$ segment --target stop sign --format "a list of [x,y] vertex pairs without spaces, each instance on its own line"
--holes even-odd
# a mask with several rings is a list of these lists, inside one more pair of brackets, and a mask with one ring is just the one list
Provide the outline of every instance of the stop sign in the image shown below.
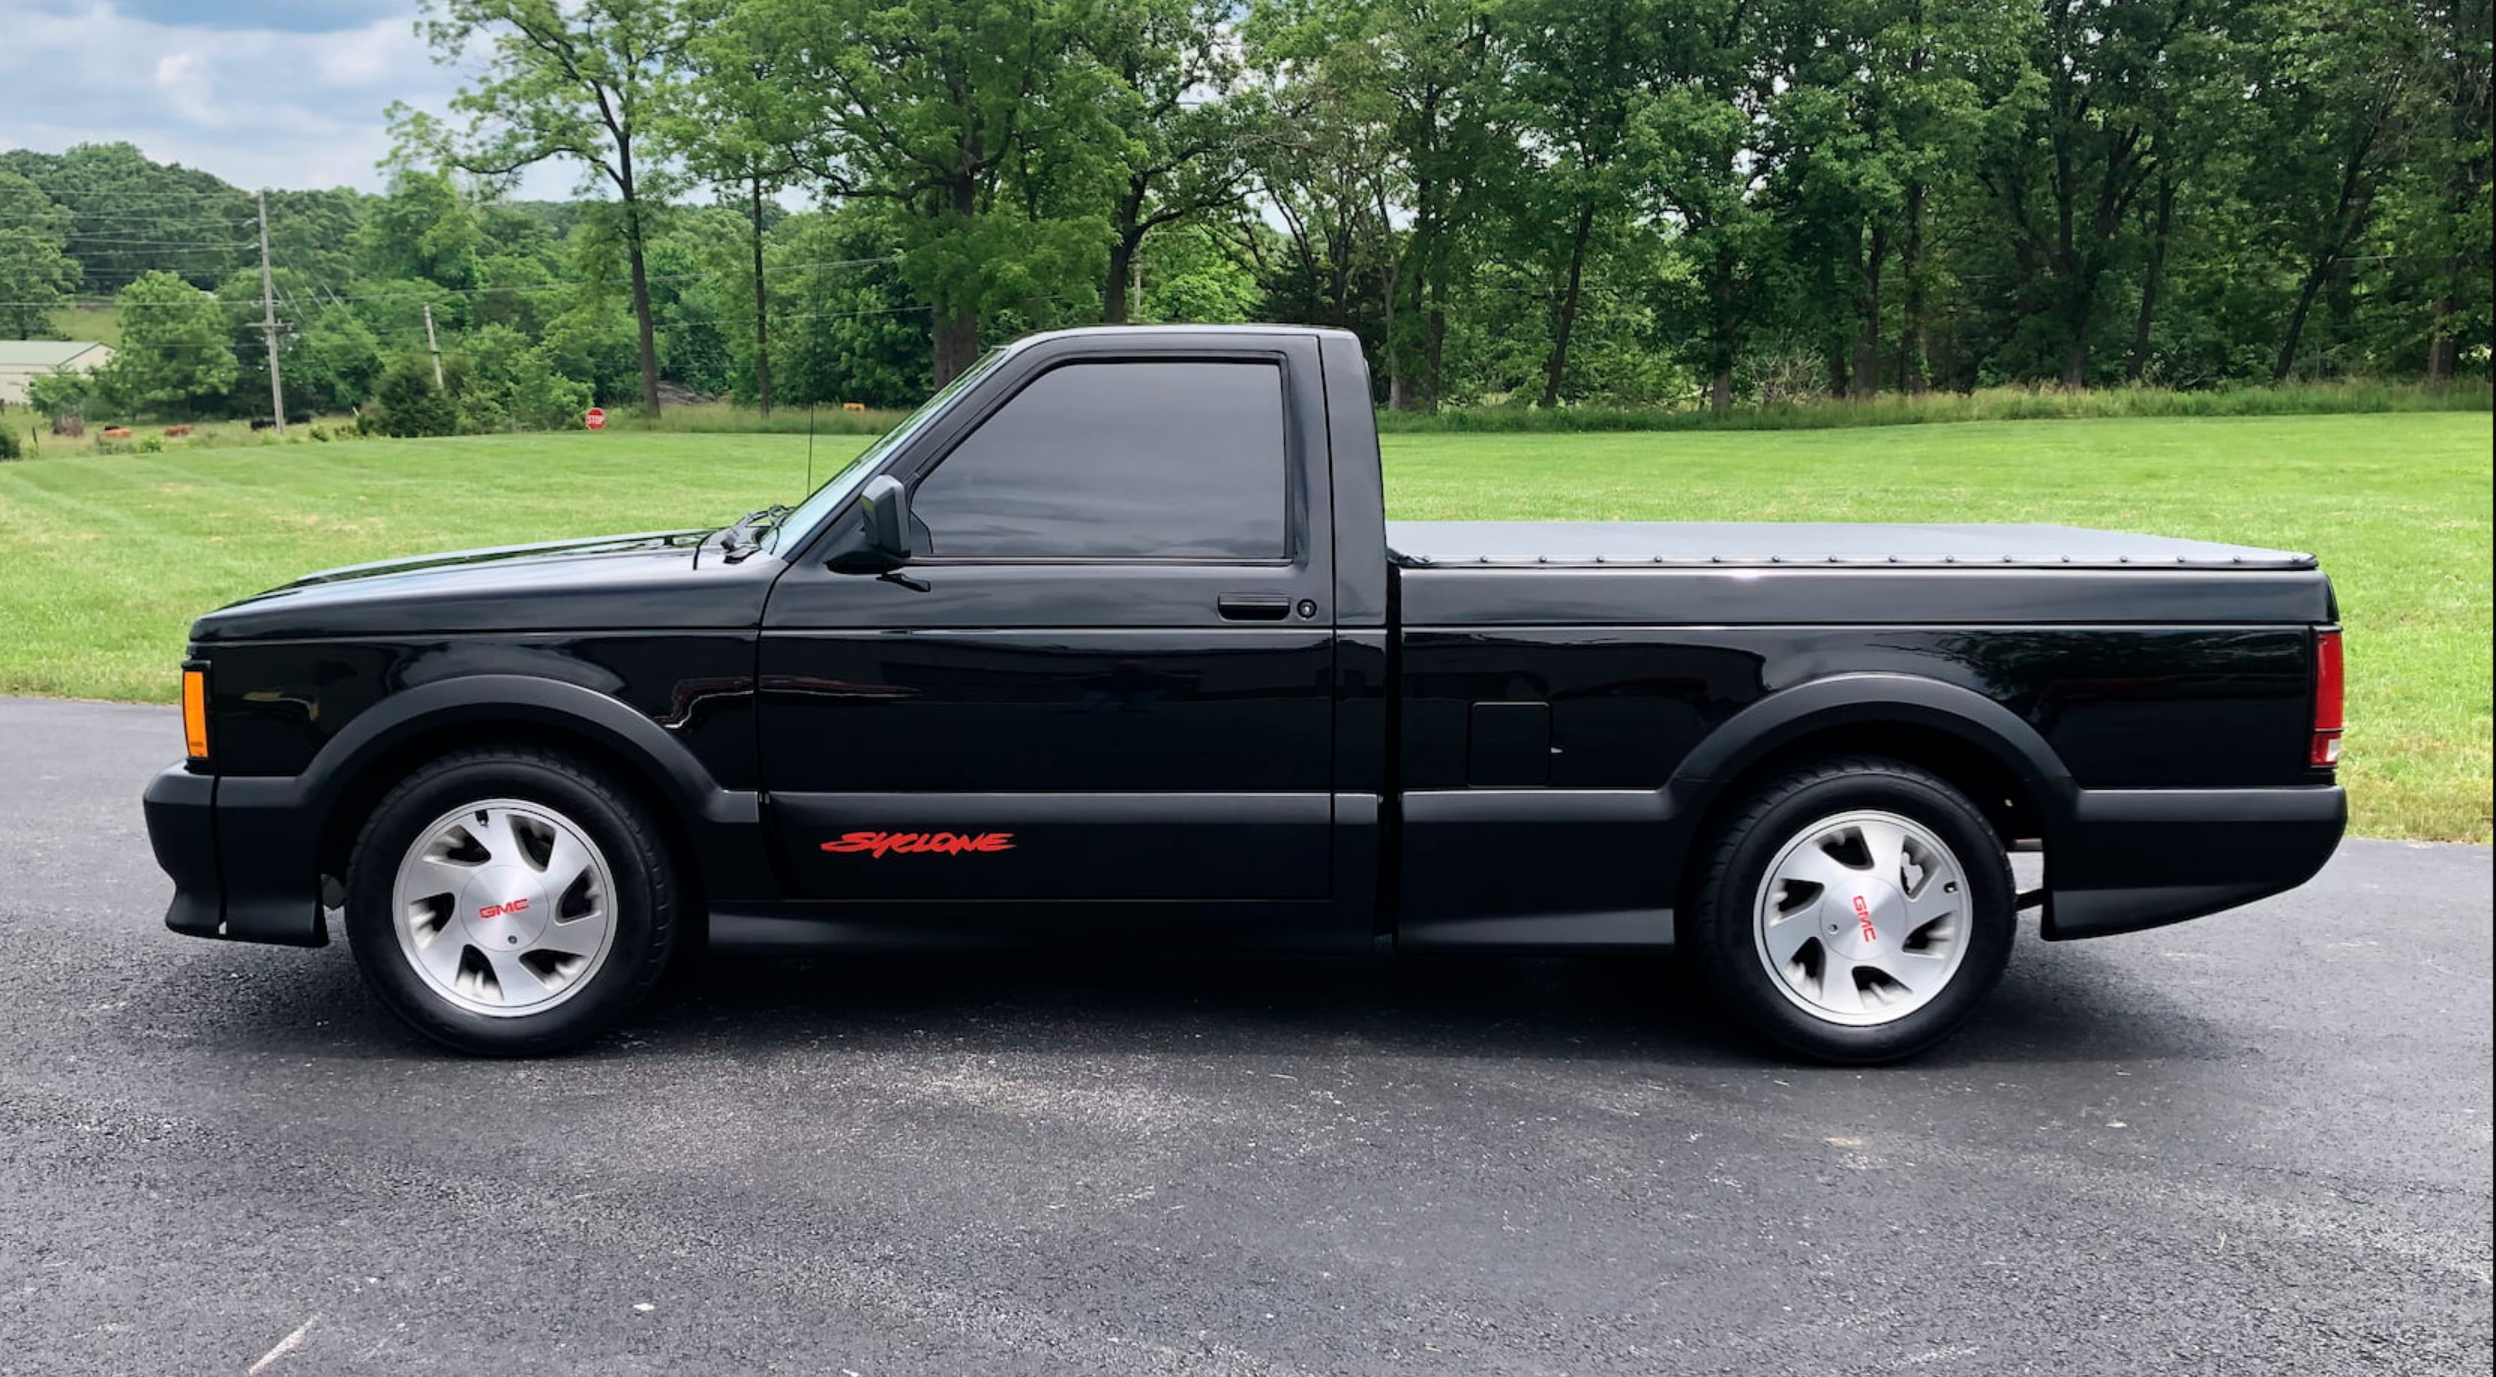
[[600,408],[592,407],[584,413],[584,423],[586,428],[593,431],[602,430],[606,422],[606,413]]

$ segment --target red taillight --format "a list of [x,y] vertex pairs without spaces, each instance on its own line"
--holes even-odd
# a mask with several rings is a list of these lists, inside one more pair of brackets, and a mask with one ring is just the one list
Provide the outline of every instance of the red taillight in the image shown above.
[[2336,629],[2318,632],[2315,650],[2313,726],[2310,761],[2314,767],[2331,768],[2339,764],[2344,724],[2345,682],[2342,633]]

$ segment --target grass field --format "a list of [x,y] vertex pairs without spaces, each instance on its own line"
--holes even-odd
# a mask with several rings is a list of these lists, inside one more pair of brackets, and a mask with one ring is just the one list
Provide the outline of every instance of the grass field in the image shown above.
[[[2351,634],[2350,779],[2359,829],[2369,834],[2488,841],[2490,833],[2491,423],[2487,414],[2422,413],[2278,418],[2037,421],[1843,430],[1549,436],[1391,435],[1385,440],[1391,513],[1402,518],[2056,521],[2315,551],[2335,577]],[[714,523],[803,489],[806,441],[787,435],[612,433],[242,448],[0,464],[0,692],[166,701],[190,616],[308,570],[390,555],[573,535]],[[817,437],[819,473],[863,442],[858,437]]]

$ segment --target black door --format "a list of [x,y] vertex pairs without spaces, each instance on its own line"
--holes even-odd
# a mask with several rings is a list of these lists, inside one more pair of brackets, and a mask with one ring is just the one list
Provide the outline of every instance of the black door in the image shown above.
[[1311,501],[1326,488],[1315,345],[1277,339],[1254,346],[1123,361],[1018,350],[963,397],[966,414],[886,469],[910,487],[916,528],[909,582],[833,571],[825,557],[846,536],[838,523],[780,578],[765,613],[762,641],[762,761],[779,851],[795,891],[812,899],[1326,900],[1330,893],[1333,638],[1329,531]]

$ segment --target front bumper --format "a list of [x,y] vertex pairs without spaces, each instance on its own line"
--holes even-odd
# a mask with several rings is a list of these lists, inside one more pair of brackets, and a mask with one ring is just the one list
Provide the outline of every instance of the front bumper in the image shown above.
[[142,804],[157,863],[175,883],[176,893],[165,918],[168,928],[190,935],[302,946],[324,946],[329,939],[319,903],[320,881],[315,853],[321,820],[298,801],[290,780],[231,779],[195,774],[178,764],[160,773],[145,792]]
[[2216,789],[2081,790],[2067,819],[2048,839],[2047,903],[2040,931],[2050,941],[2119,934],[2184,921],[2259,900],[2306,883],[2329,861],[2346,827],[2346,792],[2336,785]]

